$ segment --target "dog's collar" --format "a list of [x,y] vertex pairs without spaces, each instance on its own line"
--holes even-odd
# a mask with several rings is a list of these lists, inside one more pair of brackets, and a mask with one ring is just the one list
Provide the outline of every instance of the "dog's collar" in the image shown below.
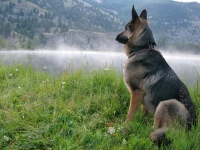
[[135,47],[135,50],[131,53],[129,53],[131,54],[127,57],[130,58],[135,55],[145,52],[152,50],[154,50],[154,45],[153,44],[149,44],[151,45],[139,47]]

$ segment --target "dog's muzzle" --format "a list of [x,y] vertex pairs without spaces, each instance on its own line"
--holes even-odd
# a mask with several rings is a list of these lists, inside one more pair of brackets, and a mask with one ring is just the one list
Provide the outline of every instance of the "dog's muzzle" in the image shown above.
[[114,39],[120,43],[125,44],[128,42],[128,38],[124,36],[121,34],[120,34]]

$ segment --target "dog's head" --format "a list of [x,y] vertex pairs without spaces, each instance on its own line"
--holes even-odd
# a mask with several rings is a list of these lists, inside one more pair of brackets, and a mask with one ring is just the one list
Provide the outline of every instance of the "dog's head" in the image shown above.
[[138,15],[133,5],[132,12],[132,18],[130,22],[126,24],[125,29],[125,30],[116,37],[116,39],[119,43],[126,44],[125,49],[126,47],[127,53],[130,53],[135,50],[133,49],[137,47],[145,47],[149,45],[156,45],[151,29],[149,27],[147,19],[147,12],[144,8],[139,17]]

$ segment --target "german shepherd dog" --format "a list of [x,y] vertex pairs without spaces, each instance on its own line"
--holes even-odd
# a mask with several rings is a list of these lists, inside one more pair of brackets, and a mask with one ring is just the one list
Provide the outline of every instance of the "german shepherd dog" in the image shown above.
[[161,54],[161,53],[153,49],[156,44],[151,30],[149,27],[147,19],[147,11],[143,10],[139,17],[136,12],[133,5],[132,12],[132,20],[125,26],[125,30],[116,37],[116,41],[120,43],[125,44],[125,52],[128,57],[125,63],[123,71],[123,75],[124,81],[131,95],[129,109],[125,123],[131,121],[139,106],[142,102],[145,113],[150,112],[154,113],[154,122],[153,127],[158,129],[150,134],[150,139],[160,145],[166,141],[165,134],[168,129],[169,125],[176,121],[180,123],[181,126],[186,127],[187,130],[190,130],[192,126],[197,124],[197,118],[195,108],[188,91],[186,87],[182,81],[178,77],[165,60]]

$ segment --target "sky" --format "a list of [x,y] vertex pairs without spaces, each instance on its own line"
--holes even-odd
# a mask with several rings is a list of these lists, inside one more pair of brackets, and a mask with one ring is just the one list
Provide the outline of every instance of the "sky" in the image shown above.
[[200,3],[200,0],[175,0],[173,1],[186,2],[195,2],[193,1]]

